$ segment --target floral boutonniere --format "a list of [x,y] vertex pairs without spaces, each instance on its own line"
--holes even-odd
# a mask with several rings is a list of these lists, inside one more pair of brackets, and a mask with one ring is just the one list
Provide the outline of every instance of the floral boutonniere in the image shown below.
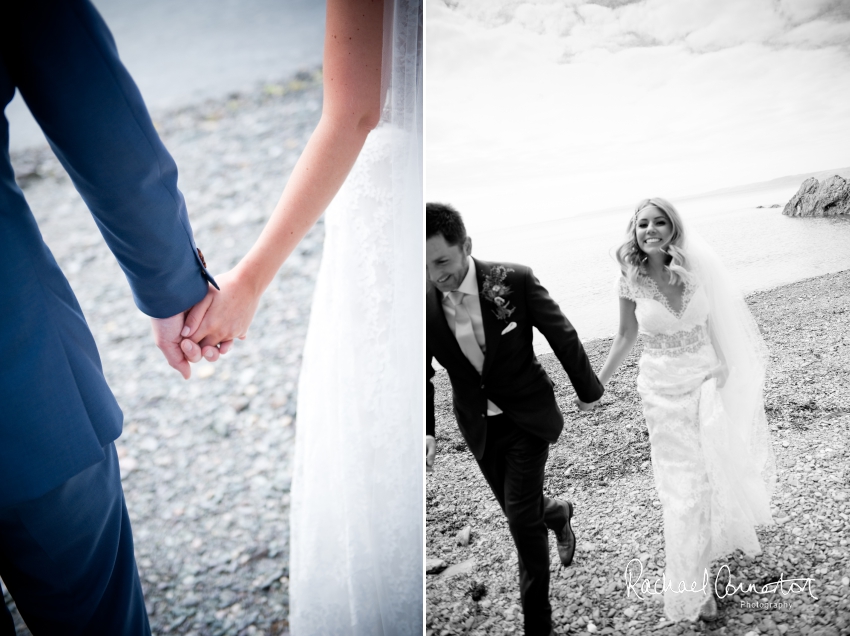
[[510,286],[506,285],[504,282],[508,273],[515,271],[500,265],[496,265],[491,268],[489,272],[485,277],[483,287],[481,294],[485,299],[495,304],[496,308],[493,312],[499,320],[507,321],[516,308],[510,308],[510,302],[504,298],[512,293]]

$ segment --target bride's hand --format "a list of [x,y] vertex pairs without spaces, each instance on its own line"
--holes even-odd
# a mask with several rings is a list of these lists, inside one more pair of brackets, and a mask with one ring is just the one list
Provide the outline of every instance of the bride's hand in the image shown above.
[[706,377],[705,379],[716,378],[717,388],[722,388],[725,384],[728,378],[729,374],[728,368],[723,361],[719,365],[712,369]]
[[193,362],[200,360],[201,355],[212,362],[228,350],[234,338],[245,339],[250,325],[259,302],[260,295],[248,279],[237,268],[216,277],[220,287],[220,291],[210,286],[206,297],[191,309],[186,319],[181,348],[188,359]]

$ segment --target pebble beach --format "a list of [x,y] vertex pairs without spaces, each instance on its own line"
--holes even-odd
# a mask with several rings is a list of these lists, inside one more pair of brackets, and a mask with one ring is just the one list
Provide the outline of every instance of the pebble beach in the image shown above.
[[[101,354],[105,375],[125,415],[124,432],[116,442],[127,504],[134,532],[136,554],[153,634],[221,635],[288,634],[289,497],[296,416],[297,382],[324,233],[321,219],[283,266],[263,298],[248,337],[213,365],[205,361],[193,366],[189,382],[167,365],[151,338],[150,320],[135,307],[127,281],[72,183],[50,150],[45,146],[11,154],[16,175],[48,244],[76,293]],[[259,85],[256,89],[173,111],[152,113],[155,126],[179,166],[179,187],[185,196],[195,238],[214,276],[231,268],[245,254],[260,233],[321,113],[321,70],[311,68],[279,82]],[[18,634],[29,634],[16,612]]]
[[[804,280],[750,295],[747,299],[770,349],[771,359],[765,386],[765,404],[777,463],[778,483],[772,502],[775,525],[758,529],[763,553],[752,559],[739,551],[712,565],[712,578],[726,565],[734,586],[745,585],[720,599],[718,620],[676,623],[666,621],[660,596],[639,598],[626,586],[625,571],[630,561],[637,558],[646,578],[662,577],[664,558],[661,510],[653,482],[648,435],[635,386],[640,342],[610,384],[599,409],[581,414],[572,404],[574,393],[562,368],[552,354],[539,357],[554,383],[566,426],[558,442],[550,447],[544,493],[574,502],[573,526],[578,541],[574,562],[569,568],[560,567],[554,538],[550,538],[551,580],[550,590],[556,634],[679,635],[699,634],[836,636],[850,634],[850,389],[846,383],[850,368],[850,270]],[[426,487],[426,556],[433,573],[426,576],[426,627],[428,636],[522,634],[516,553],[506,521],[461,436],[452,414],[450,385],[444,370],[435,377],[438,450],[434,473],[428,475]],[[812,579],[807,589],[760,594],[755,592],[780,577]],[[595,369],[600,369],[612,342],[607,338],[586,342],[585,347]],[[753,583],[756,590],[742,593]],[[722,576],[721,591],[729,577]]]

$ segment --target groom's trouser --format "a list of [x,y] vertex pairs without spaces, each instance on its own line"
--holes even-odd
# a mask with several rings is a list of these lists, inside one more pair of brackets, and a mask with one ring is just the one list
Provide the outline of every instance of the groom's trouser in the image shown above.
[[[110,443],[104,449],[105,459],[81,472],[42,497],[0,510],[0,574],[28,627],[34,635],[149,636],[150,630],[134,554],[131,530],[120,479],[119,466],[114,444]],[[6,606],[0,602],[0,636],[15,633]]]
[[478,464],[508,520],[509,527],[518,552],[520,589],[526,636],[549,635],[551,630],[551,606],[549,600],[549,552],[548,529],[561,530],[566,522],[563,512],[555,501],[543,495],[544,470],[549,448],[549,443],[520,429],[507,415],[487,417],[487,433],[484,453]]

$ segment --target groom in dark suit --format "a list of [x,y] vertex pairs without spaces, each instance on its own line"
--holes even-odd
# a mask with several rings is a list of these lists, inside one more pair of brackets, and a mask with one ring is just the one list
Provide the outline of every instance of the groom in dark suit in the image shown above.
[[519,556],[520,588],[526,635],[552,635],[550,599],[548,528],[555,532],[561,564],[568,567],[574,555],[575,538],[571,528],[572,505],[543,495],[544,469],[550,445],[558,440],[564,421],[556,402],[552,383],[536,358],[532,346],[532,327],[536,327],[545,336],[583,403],[592,403],[601,398],[604,389],[592,369],[575,330],[527,266],[490,263],[471,259],[471,243],[459,213],[447,204],[429,203],[426,207],[426,265],[430,283],[426,300],[427,412],[426,431],[427,465],[433,467],[436,448],[432,358],[447,370],[452,387],[454,410],[458,426],[507,518]]
[[[150,634],[113,441],[121,434],[123,415],[105,380],[95,342],[71,288],[44,241],[15,178],[9,157],[8,124],[4,116],[0,126],[0,267],[4,278],[0,296],[0,335],[3,345],[0,367],[0,574],[33,634],[134,636]],[[88,0],[29,0],[0,4],[0,104],[5,108],[18,89],[85,202],[129,281],[138,307],[153,319],[154,338],[170,363],[188,377],[189,367],[179,347],[185,312],[206,295],[209,279],[203,259],[195,245],[183,198],[177,187],[177,168],[155,131],[137,87],[119,60],[111,33]],[[0,635],[16,633],[4,603],[0,603]]]

